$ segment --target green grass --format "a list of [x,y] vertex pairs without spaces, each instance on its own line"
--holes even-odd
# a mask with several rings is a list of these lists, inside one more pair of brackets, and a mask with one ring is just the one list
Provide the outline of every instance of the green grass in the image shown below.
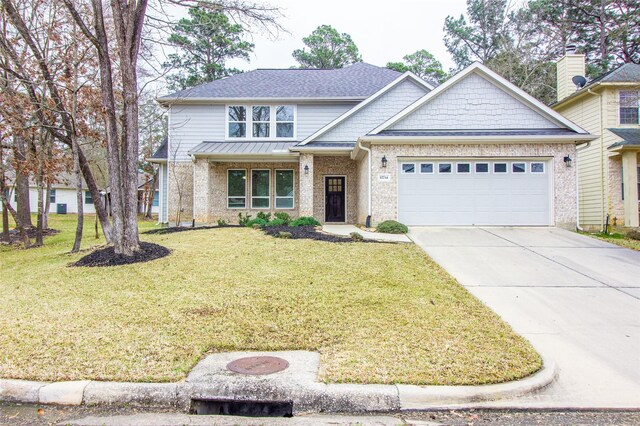
[[[409,244],[330,243],[306,240],[283,240],[267,236],[257,229],[227,228],[159,235],[142,235],[143,239],[172,248],[171,256],[146,263],[107,268],[74,268],[66,266],[81,256],[67,254],[73,238],[74,216],[51,216],[51,226],[63,231],[45,240],[45,247],[27,250],[2,247],[0,286],[0,377],[41,380],[180,381],[206,352],[246,350],[311,350],[321,352],[320,380],[328,382],[436,384],[478,384],[508,381],[529,375],[540,368],[541,360],[530,344],[469,293],[416,246]],[[83,245],[96,244],[88,229]],[[140,227],[154,226],[147,222]]]
[[619,233],[615,232],[610,234],[600,233],[587,233],[583,233],[583,234],[617,245],[635,250],[640,251],[640,240],[637,240],[629,238],[623,233]]

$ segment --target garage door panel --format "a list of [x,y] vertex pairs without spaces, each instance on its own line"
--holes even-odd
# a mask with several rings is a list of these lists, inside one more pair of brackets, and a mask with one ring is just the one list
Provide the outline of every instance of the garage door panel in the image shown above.
[[[531,173],[531,162],[527,161],[526,173],[475,173],[475,163],[471,161],[471,173],[456,173],[456,161],[450,161],[453,165],[454,173],[410,174],[399,173],[398,196],[398,215],[400,221],[409,225],[550,225],[550,185],[548,173]],[[511,161],[501,159],[489,162],[489,170],[493,170],[493,163],[508,163],[510,171]],[[419,161],[414,170],[420,171]],[[545,172],[548,166],[545,161]]]

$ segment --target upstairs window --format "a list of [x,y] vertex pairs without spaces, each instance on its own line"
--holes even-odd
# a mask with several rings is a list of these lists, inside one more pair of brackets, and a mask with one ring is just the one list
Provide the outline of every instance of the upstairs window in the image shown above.
[[619,91],[619,116],[620,124],[640,124],[639,118],[640,96],[640,91]]
[[249,106],[238,105],[234,106],[228,106],[227,119],[227,138],[255,139],[283,139],[295,137],[295,120],[296,110],[294,105],[253,105]]
[[231,138],[246,138],[246,107],[242,106],[230,106],[228,109],[228,136]]

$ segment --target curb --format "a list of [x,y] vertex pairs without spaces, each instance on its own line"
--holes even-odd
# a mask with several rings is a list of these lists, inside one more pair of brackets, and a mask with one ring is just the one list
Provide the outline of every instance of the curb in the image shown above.
[[51,383],[8,379],[0,379],[0,402],[70,405],[132,405],[173,408],[189,411],[192,398],[250,400],[285,400],[293,402],[295,413],[326,412],[394,412],[406,410],[426,410],[516,397],[537,391],[554,382],[558,376],[558,367],[554,361],[543,357],[543,366],[538,372],[521,380],[498,384],[474,386],[363,385],[359,384],[287,383],[275,387],[266,383],[248,388],[230,380],[213,383],[137,383],[82,381],[55,382]]

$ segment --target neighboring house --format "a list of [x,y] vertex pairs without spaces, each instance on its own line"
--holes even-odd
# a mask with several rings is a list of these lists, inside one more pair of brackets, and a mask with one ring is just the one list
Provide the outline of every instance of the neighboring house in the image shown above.
[[160,222],[173,221],[179,208],[185,221],[212,222],[220,218],[236,222],[238,214],[285,211],[294,216],[312,216],[323,222],[377,223],[391,218],[412,225],[552,225],[574,227],[576,222],[576,175],[568,160],[575,157],[576,144],[593,139],[590,134],[480,64],[473,64],[437,88],[409,72],[402,74],[362,62],[341,69],[329,70],[293,69],[260,69],[219,80],[157,99],[169,112],[169,139],[151,160],[160,163]]
[[[56,182],[52,183],[51,190],[48,195],[50,200],[50,206],[49,213],[68,214],[77,214],[78,208],[75,179],[74,175],[67,173],[61,173],[56,176]],[[146,206],[146,197],[148,192],[146,188],[149,183],[144,175],[139,175],[138,204],[139,213],[143,213]],[[38,192],[37,185],[30,179],[29,186],[29,195],[30,211],[37,214],[38,208]],[[93,198],[89,190],[83,189],[83,212],[89,214],[95,213]],[[16,206],[16,196],[13,176],[7,176],[7,180],[9,199],[10,204],[15,208]],[[159,194],[156,190],[152,208],[152,213],[157,214],[159,210]],[[83,179],[83,188],[87,187]]]
[[611,223],[632,227],[639,227],[639,198],[640,184],[638,168],[640,153],[640,131],[639,110],[640,88],[640,64],[628,63],[600,76],[578,89],[571,78],[585,75],[585,55],[570,53],[558,61],[558,101],[551,107],[599,138],[578,147],[579,216],[581,225],[589,229],[603,229],[608,215]]

